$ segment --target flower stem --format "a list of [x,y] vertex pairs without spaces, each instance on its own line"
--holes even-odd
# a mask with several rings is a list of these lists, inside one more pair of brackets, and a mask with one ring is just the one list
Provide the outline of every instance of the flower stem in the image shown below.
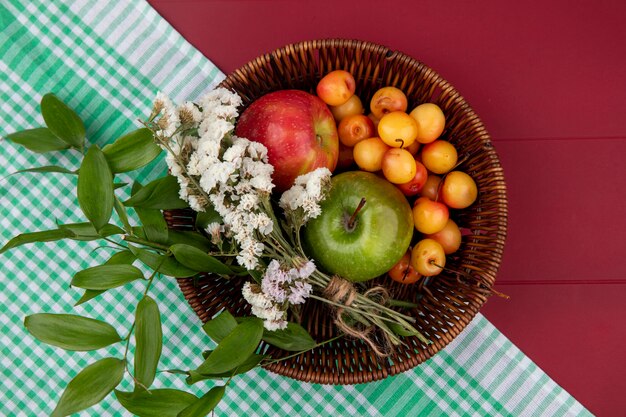
[[124,235],[123,240],[130,242],[139,244],[163,251],[169,251],[169,247],[167,246],[152,242],[130,235]]
[[332,305],[336,307],[345,309],[374,319],[378,319],[386,321],[393,323],[398,323],[397,318],[393,316],[387,317],[370,312],[368,309],[361,309],[343,304],[331,301],[326,298],[317,296],[313,294],[310,294],[309,297],[328,304]]
[[287,356],[276,359],[259,365],[257,366],[266,366],[292,358],[298,356],[311,350],[324,345],[341,338],[345,335],[341,334],[332,338],[319,343],[314,346],[310,349],[303,350]]
[[102,238],[106,241],[119,247],[124,249],[128,249],[127,247],[109,238]]
[[157,267],[152,273],[148,280],[148,283],[144,292],[143,296],[146,297],[155,277],[157,274],[159,270],[167,258],[163,257],[159,263]]
[[389,299],[387,302],[388,305],[393,306],[407,308],[415,308],[419,307],[419,304],[393,299]]

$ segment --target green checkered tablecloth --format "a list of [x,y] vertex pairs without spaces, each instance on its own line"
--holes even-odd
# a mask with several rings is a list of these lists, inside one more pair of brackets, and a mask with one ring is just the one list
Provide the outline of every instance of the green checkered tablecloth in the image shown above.
[[[98,1],[92,0],[37,1],[5,0],[0,3],[0,135],[43,124],[37,106],[42,94],[52,91],[72,106],[86,122],[89,141],[103,145],[136,126],[135,119],[145,116],[157,91],[162,90],[177,100],[192,99],[221,81],[223,74],[168,25],[148,4],[141,0]],[[242,416],[365,416],[484,416],[489,415],[536,416],[591,415],[573,398],[565,392],[502,335],[480,314],[449,347],[416,369],[380,382],[351,386],[327,386],[302,383],[259,370],[236,378],[215,415]],[[101,357],[122,354],[122,345],[94,352],[72,353],[36,342],[23,328],[24,316],[38,312],[75,312],[114,323],[120,334],[127,333],[140,292],[132,285],[105,295],[79,307],[71,307],[81,294],[68,286],[74,272],[104,261],[110,252],[94,243],[63,241],[59,243],[28,245],[0,255],[0,325],[2,377],[0,381],[0,414],[4,416],[40,416],[50,414],[67,382],[83,367]],[[20,232],[55,228],[55,219],[63,223],[82,221],[75,199],[75,177],[59,174],[22,174],[3,178],[16,170],[43,165],[58,165],[75,168],[80,160],[72,151],[37,156],[2,139],[0,153],[0,245]],[[164,346],[160,369],[188,368],[199,363],[199,353],[209,341],[172,279],[162,279],[152,288],[164,318]],[[79,415],[128,416],[112,396]],[[187,389],[181,377],[160,373],[154,386]],[[162,160],[146,167],[140,175],[145,179],[164,172]],[[206,385],[191,388],[197,394],[207,391]],[[131,388],[126,379],[122,388]]]

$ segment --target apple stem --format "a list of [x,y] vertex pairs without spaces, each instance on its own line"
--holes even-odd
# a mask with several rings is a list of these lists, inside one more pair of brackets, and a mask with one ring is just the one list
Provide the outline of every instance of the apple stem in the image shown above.
[[400,142],[401,144],[400,149],[403,149],[404,147],[404,143],[406,142],[402,139],[400,138],[395,139],[395,142]]
[[355,227],[356,219],[357,214],[358,214],[365,204],[367,199],[363,198],[362,198],[359,203],[349,220],[347,225],[350,230],[351,230]]

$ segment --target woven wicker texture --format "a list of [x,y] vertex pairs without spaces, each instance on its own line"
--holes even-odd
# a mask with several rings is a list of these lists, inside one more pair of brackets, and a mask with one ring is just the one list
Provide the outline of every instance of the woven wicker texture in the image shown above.
[[[491,294],[505,243],[507,220],[507,202],[505,182],[497,154],[481,121],[460,94],[434,71],[422,63],[404,54],[376,44],[352,40],[319,40],[292,44],[256,58],[227,77],[220,85],[234,90],[242,97],[245,106],[268,92],[283,89],[302,89],[313,93],[318,80],[331,70],[342,69],[352,72],[357,82],[356,91],[366,106],[377,89],[386,86],[396,86],[407,94],[410,110],[420,103],[431,102],[440,105],[446,117],[446,128],[441,137],[456,145],[462,163],[458,169],[471,175],[478,185],[479,197],[473,205],[461,211],[451,210],[451,216],[462,229],[464,236],[460,250],[447,258],[446,271],[437,276],[410,286],[401,285],[383,277],[367,283],[387,286],[394,298],[418,303],[420,307],[409,311],[417,320],[416,326],[432,343],[426,346],[415,337],[407,337],[390,357],[378,358],[363,341],[344,337],[298,356],[269,365],[267,369],[282,375],[304,381],[327,384],[353,384],[379,380],[415,367],[442,349],[464,329]],[[184,295],[203,323],[225,308],[235,315],[250,314],[249,306],[240,294],[244,278],[228,280],[214,276],[202,275],[193,279],[179,279],[179,284]],[[308,301],[303,312],[303,325],[318,342],[337,335],[330,310],[320,303]],[[164,213],[170,227],[184,230],[193,228],[193,213],[186,210],[177,210]],[[290,354],[267,344],[261,348],[275,359]]]

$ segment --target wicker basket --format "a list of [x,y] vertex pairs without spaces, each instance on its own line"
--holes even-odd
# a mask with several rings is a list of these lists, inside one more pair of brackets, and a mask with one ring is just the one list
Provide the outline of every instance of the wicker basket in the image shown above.
[[[410,109],[422,102],[436,102],[444,111],[448,123],[442,136],[457,147],[460,158],[466,157],[459,169],[469,173],[478,184],[479,200],[469,208],[452,215],[465,232],[461,248],[457,253],[448,257],[447,266],[458,273],[446,271],[436,277],[412,286],[393,285],[389,280],[378,279],[373,283],[387,286],[395,298],[416,302],[421,306],[411,312],[417,319],[417,328],[433,342],[428,347],[412,336],[391,356],[384,359],[377,357],[364,342],[345,337],[303,354],[268,366],[270,371],[303,381],[326,384],[349,384],[370,382],[411,369],[431,357],[454,339],[469,323],[490,295],[501,260],[506,234],[507,216],[506,188],[501,166],[482,122],[459,93],[433,70],[409,56],[376,44],[351,40],[319,40],[293,44],[258,57],[227,77],[220,85],[234,90],[242,97],[245,106],[266,93],[281,89],[300,89],[313,92],[318,80],[329,71],[340,68],[350,71],[357,81],[357,92],[366,105],[377,88],[390,85],[398,87],[407,94]],[[202,275],[193,279],[179,279],[179,285],[186,299],[202,321],[206,322],[224,307],[236,315],[250,314],[249,306],[241,296],[242,279],[227,280],[213,276]],[[317,341],[323,341],[337,334],[330,313],[324,305],[309,301],[305,306],[303,325]],[[193,213],[185,210],[165,212],[170,227],[184,230],[193,228]],[[290,354],[265,344],[263,350],[276,359]]]

